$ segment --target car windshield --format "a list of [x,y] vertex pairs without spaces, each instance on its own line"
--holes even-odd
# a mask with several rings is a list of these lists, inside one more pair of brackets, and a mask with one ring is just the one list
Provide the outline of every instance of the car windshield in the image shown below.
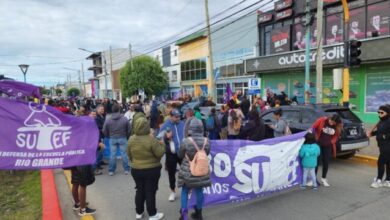
[[361,121],[351,110],[347,109],[330,109],[325,111],[328,115],[337,114],[342,118],[343,122],[354,123],[361,123]]

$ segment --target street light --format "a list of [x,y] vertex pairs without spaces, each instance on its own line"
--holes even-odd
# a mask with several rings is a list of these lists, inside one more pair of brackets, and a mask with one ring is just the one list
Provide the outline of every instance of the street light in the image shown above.
[[24,81],[26,84],[26,74],[29,67],[29,65],[25,64],[20,64],[19,66],[24,76]]

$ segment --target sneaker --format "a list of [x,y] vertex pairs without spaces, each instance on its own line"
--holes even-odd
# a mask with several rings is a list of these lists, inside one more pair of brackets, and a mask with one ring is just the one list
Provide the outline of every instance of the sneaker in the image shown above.
[[125,175],[129,175],[130,172],[129,171],[125,171],[124,173]]
[[176,195],[175,192],[171,192],[168,200],[171,202],[175,201],[175,199]]
[[388,180],[386,180],[383,184],[384,187],[386,187],[390,188],[390,181]]
[[[80,208],[80,203],[78,204],[74,204],[74,206],[72,207],[74,211],[78,211]],[[89,204],[87,201],[86,203],[87,207]]]
[[84,208],[86,209],[80,209],[79,213],[78,214],[79,216],[92,215],[96,213],[96,210],[94,209],[92,209],[88,207]]
[[317,187],[313,187],[313,189],[315,192],[318,188]]
[[302,185],[299,187],[304,190],[305,188],[306,190],[306,186]]
[[383,182],[379,179],[375,178],[373,183],[372,183],[370,187],[373,188],[379,188],[383,186],[382,183]]
[[142,214],[136,214],[136,219],[138,220],[143,218],[145,213],[144,211]]
[[156,215],[152,216],[149,217],[149,220],[160,220],[164,218],[164,214],[162,213],[156,213]]
[[114,174],[114,172],[109,172],[109,174],[108,172],[109,176],[113,176]]
[[311,186],[309,187],[313,186],[313,181],[311,180],[307,182],[306,186]]
[[330,185],[327,180],[326,178],[321,178],[321,183],[326,187],[330,187]]
[[103,173],[101,170],[97,169],[94,171],[94,175],[102,175]]

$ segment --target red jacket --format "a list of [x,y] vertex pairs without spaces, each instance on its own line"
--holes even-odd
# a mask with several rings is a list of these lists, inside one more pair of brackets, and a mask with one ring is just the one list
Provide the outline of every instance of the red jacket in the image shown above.
[[[328,118],[326,117],[322,117],[318,119],[317,119],[315,123],[312,126],[313,130],[314,129],[316,140],[318,141],[321,135],[323,129],[325,125],[326,120],[328,120]],[[336,157],[336,151],[337,151],[336,147],[336,143],[340,136],[341,130],[341,126],[339,126],[334,130],[336,130],[335,135],[333,135],[331,139],[332,147],[332,153],[333,157]]]

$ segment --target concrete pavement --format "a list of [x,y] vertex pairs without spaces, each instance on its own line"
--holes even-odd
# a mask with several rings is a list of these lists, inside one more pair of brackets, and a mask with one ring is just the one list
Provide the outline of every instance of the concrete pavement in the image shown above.
[[[348,160],[335,160],[331,162],[328,178],[332,186],[328,188],[320,187],[318,191],[295,189],[268,197],[238,204],[227,204],[204,209],[204,219],[222,219],[227,220],[246,219],[250,220],[267,219],[279,220],[284,219],[294,220],[329,219],[388,219],[390,212],[388,205],[390,201],[390,188],[372,189],[368,187],[376,173],[376,168],[364,165]],[[134,203],[135,187],[134,182],[130,175],[124,175],[121,165],[118,160],[118,169],[116,174],[111,177],[107,175],[107,170],[104,170],[104,174],[96,177],[96,182],[88,188],[87,198],[91,207],[98,209],[94,219],[103,220],[135,220],[135,207]],[[178,219],[178,212],[180,205],[179,199],[172,203],[167,201],[169,194],[167,173],[163,169],[157,194],[157,208],[166,215],[165,219]],[[65,185],[67,190],[60,190],[59,194],[63,199],[62,203],[72,203],[69,188]],[[63,210],[71,214],[64,214],[65,220],[79,219],[73,211]],[[65,209],[71,209],[71,205],[65,205]]]

